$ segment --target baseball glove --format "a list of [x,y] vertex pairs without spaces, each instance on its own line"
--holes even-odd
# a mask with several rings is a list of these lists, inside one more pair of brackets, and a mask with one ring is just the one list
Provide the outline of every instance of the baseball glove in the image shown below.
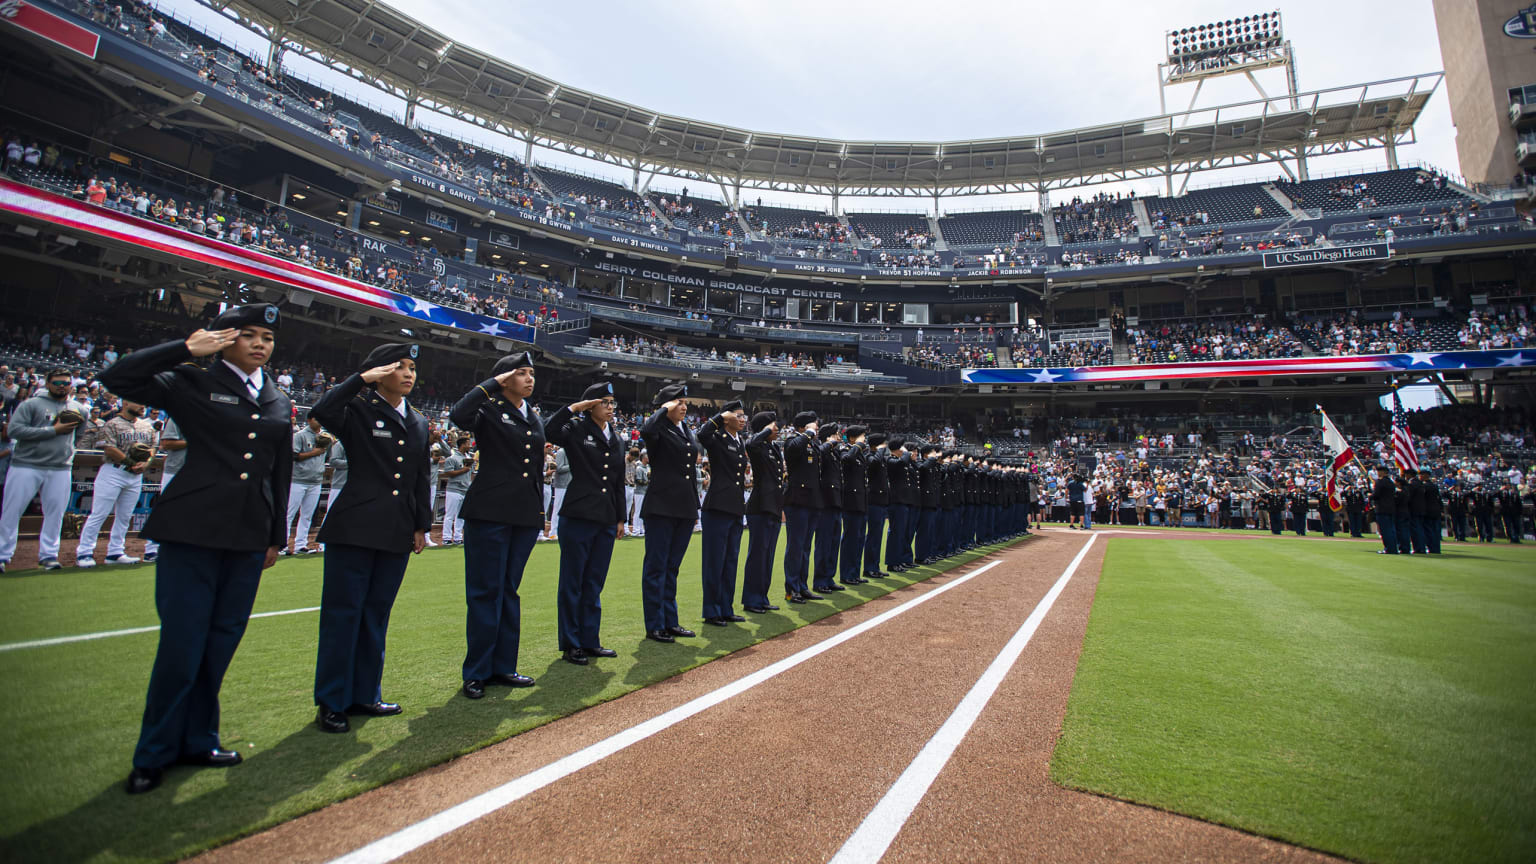
[[329,449],[336,441],[335,437],[325,432],[321,432],[316,435],[316,447],[320,448]]
[[127,462],[132,465],[135,465],[148,462],[153,456],[153,449],[149,444],[140,442],[129,445],[126,454]]
[[67,408],[58,412],[55,416],[55,422],[67,425],[71,423],[79,424],[85,421],[85,416],[74,409]]

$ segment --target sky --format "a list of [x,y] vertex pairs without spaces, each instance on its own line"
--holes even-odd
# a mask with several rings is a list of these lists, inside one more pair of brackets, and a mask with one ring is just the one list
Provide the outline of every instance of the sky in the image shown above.
[[[1442,70],[1431,0],[1292,0],[1276,4],[1187,0],[1173,4],[1101,0],[1092,4],[965,0],[946,3],[706,0],[645,3],[596,0],[578,4],[460,0],[388,0],[393,6],[450,38],[561,82],[660,112],[763,131],[850,139],[945,140],[1047,133],[1156,115],[1159,110],[1157,65],[1165,56],[1166,30],[1278,9],[1295,50],[1300,90],[1304,92]],[[1458,174],[1453,127],[1443,84],[1416,125],[1419,143],[1398,149],[1400,164],[1422,163]],[[192,0],[160,0],[161,7],[255,48],[261,39]],[[289,68],[400,114],[400,105],[350,79],[299,58]],[[628,171],[567,154],[535,150],[535,161],[629,184]],[[1311,161],[1312,176],[1385,168],[1385,152],[1376,150]],[[1196,107],[1208,107],[1258,98],[1245,78],[1208,81]],[[521,143],[491,140],[481,129],[423,112],[424,125],[522,156]],[[1195,175],[1189,188],[1277,177],[1276,165]],[[1036,205],[1031,195],[945,199],[945,211]],[[925,199],[844,199],[844,209],[923,211]],[[1148,195],[1162,192],[1160,179],[1106,187]],[[830,203],[781,193],[763,193],[764,203]],[[1186,106],[1193,88],[1187,84],[1169,93],[1169,110]],[[1259,79],[1271,97],[1284,91],[1277,69]],[[683,181],[658,176],[651,187],[662,192],[679,189]]]

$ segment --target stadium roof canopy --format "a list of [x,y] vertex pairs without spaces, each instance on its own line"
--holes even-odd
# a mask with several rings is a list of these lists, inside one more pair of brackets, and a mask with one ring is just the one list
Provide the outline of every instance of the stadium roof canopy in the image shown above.
[[1396,146],[1414,141],[1412,127],[1444,76],[1438,72],[1062,131],[991,139],[940,141],[854,141],[772,133],[691,120],[577,89],[453,41],[415,19],[374,0],[213,0],[213,6],[282,46],[398,96],[416,108],[440,112],[507,135],[528,145],[570,152],[630,169],[638,187],[640,175],[655,173],[731,187],[831,195],[948,196],[1030,191],[1131,179],[1186,177],[1193,172],[1250,164],[1278,163],[1287,174],[1286,160],[1383,147],[1394,164]]

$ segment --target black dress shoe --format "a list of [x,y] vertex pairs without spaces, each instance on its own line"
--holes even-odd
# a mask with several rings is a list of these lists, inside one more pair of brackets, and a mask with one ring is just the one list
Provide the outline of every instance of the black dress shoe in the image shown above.
[[816,590],[821,591],[829,591],[838,592],[848,590],[844,587],[834,583],[830,583],[824,586],[816,586]]
[[801,605],[805,604],[809,598],[806,594],[801,593],[786,595],[787,602],[794,604]]
[[665,643],[674,643],[676,640],[671,634],[664,630],[657,630],[647,632],[646,638]]
[[747,621],[745,617],[733,613],[727,616],[723,616],[723,620],[728,622],[739,623]]
[[125,787],[127,794],[133,795],[149,792],[161,784],[163,777],[162,769],[155,768],[139,768],[135,767],[127,779]]
[[800,592],[799,598],[800,597],[801,602],[809,600],[820,600],[825,599],[825,595],[818,594],[810,591]]
[[715,617],[704,618],[704,623],[715,626],[727,626],[727,621],[721,618]]
[[665,631],[675,637],[682,638],[688,638],[695,637],[696,633],[689,629],[678,626],[671,626]]
[[463,682],[462,691],[467,698],[474,700],[482,699],[485,694],[484,682],[477,679],[472,679]]
[[527,688],[535,685],[535,681],[532,677],[516,673],[509,674],[493,674],[488,680],[492,683],[518,688]]
[[588,659],[584,651],[579,648],[566,649],[562,653],[562,658],[567,662],[577,665],[588,665]]
[[323,731],[329,733],[344,733],[350,731],[350,725],[345,713],[337,711],[330,711],[322,707],[317,710],[316,724]]
[[780,607],[776,605],[772,604],[768,604],[762,608],[768,611],[779,611]]
[[872,577],[879,578],[889,578],[891,574],[887,572],[883,571],[877,571],[868,575]]
[[615,650],[600,646],[598,648],[585,652],[587,655],[595,657],[611,658],[619,656]]
[[757,614],[764,614],[769,611],[766,607],[756,606],[745,606],[743,607],[746,612]]
[[400,714],[402,710],[398,704],[381,701],[367,704],[358,703],[350,706],[345,713],[352,715],[377,716],[391,716]]
[[210,767],[228,767],[240,764],[243,760],[239,753],[221,748],[214,748],[208,751],[187,754],[183,754],[178,761],[183,764]]

